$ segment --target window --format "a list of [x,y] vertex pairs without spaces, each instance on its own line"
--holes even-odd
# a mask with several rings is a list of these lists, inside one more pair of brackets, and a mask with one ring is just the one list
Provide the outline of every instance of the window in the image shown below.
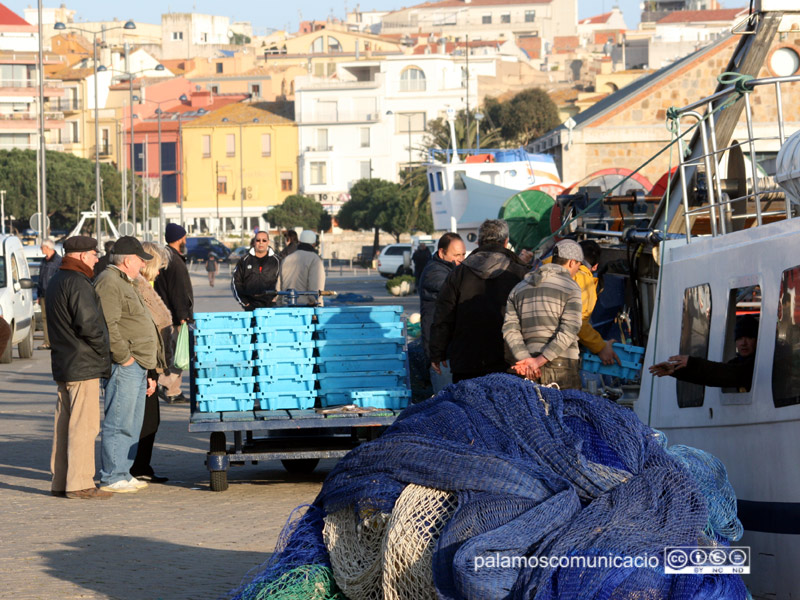
[[397,113],[396,128],[397,133],[424,132],[426,127],[426,116],[424,112],[420,112],[416,113]]
[[293,173],[291,172],[284,171],[280,173],[281,187],[281,191],[292,191],[293,187]]
[[[756,284],[743,287],[735,288],[730,291],[729,297],[725,337],[722,362],[727,362],[734,359],[740,353],[736,343],[735,335],[737,322],[746,315],[751,315],[760,319],[761,309],[761,287]],[[744,391],[733,387],[722,388],[723,393],[738,393]],[[723,403],[740,403],[735,401],[723,400]],[[743,352],[749,349],[742,347]]]
[[483,25],[487,25],[492,24],[492,15],[490,14],[483,14],[481,22]]
[[342,46],[336,37],[328,36],[328,51],[331,53],[338,53],[343,51]]
[[453,188],[457,190],[466,190],[466,185],[463,179],[464,176],[466,176],[466,171],[454,171],[454,178]]
[[526,10],[524,14],[524,19],[526,23],[530,23],[535,21],[535,10]]
[[410,67],[401,72],[400,87],[400,92],[421,91],[426,91],[426,79],[424,73],[421,69],[414,67]]
[[222,74],[223,72],[224,67],[222,62],[219,62],[215,64],[216,69],[216,73],[218,74]]
[[101,131],[100,154],[103,155],[110,155],[110,144],[109,137],[110,133],[108,128],[102,128]]
[[437,170],[436,174],[437,184],[439,190],[443,190],[444,189],[443,176],[442,172]]
[[360,130],[360,148],[370,148],[370,127],[361,127]]
[[8,285],[6,279],[5,257],[0,255],[0,288],[6,287]]
[[502,23],[507,24],[511,22],[511,17],[510,13],[503,13],[505,14],[501,14],[500,21]]
[[310,162],[310,180],[311,185],[322,185],[326,184],[326,162]]
[[176,171],[177,162],[176,157],[176,142],[162,142],[160,149],[161,171]]
[[173,173],[162,175],[162,187],[163,201],[166,203],[177,203],[177,174]]
[[[681,334],[678,353],[707,359],[708,352],[711,316],[711,290],[708,283],[685,289],[683,305]],[[705,386],[676,380],[678,406],[682,408],[703,406]]]
[[402,256],[406,252],[410,252],[410,245],[392,245],[386,249],[385,256]]
[[234,157],[236,154],[236,138],[235,134],[226,134],[226,156],[230,157]]
[[360,179],[371,179],[371,161],[360,161]]
[[271,134],[261,134],[261,151],[262,157],[266,157],[271,156]]
[[310,47],[310,53],[324,53],[324,40],[322,36],[321,36],[314,39]]
[[80,132],[79,125],[79,121],[71,121],[67,124],[70,131],[70,137],[69,141],[73,143],[80,143],[79,130]]
[[181,31],[173,31],[172,34],[172,40],[174,41],[178,41],[183,40],[183,32]]
[[219,88],[217,85],[213,85],[209,88],[213,95],[214,94],[219,94]]
[[227,176],[217,176],[217,194],[227,194]]
[[253,97],[260,97],[260,84],[250,84],[250,92]]
[[316,129],[317,144],[316,149],[318,151],[325,151],[329,150],[328,143],[328,129]]
[[797,298],[800,294],[800,265],[783,272],[781,280],[778,311],[778,317],[772,376],[772,385],[773,399],[775,407],[781,407],[800,404],[800,303]]
[[432,173],[428,173],[429,183],[429,190],[430,192],[434,192],[436,191],[434,177]]
[[211,135],[202,135],[202,152],[203,158],[211,158]]
[[140,143],[134,143],[134,171],[141,174],[144,170],[144,144]]

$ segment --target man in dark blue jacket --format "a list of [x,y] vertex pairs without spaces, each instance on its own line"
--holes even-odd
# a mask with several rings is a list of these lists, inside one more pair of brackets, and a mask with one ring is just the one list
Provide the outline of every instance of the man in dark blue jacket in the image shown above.
[[[461,237],[457,233],[447,232],[439,240],[436,252],[420,274],[418,288],[421,307],[421,323],[422,343],[427,363],[430,364],[430,352],[429,348],[430,332],[434,319],[437,297],[447,277],[455,267],[461,264],[465,256],[465,246]],[[437,393],[447,385],[453,382],[449,367],[442,366],[440,375],[430,367],[430,374],[433,392]]]
[[44,239],[40,247],[45,256],[40,266],[37,287],[37,296],[41,309],[44,340],[43,344],[39,349],[45,350],[50,349],[50,345],[47,320],[46,315],[46,292],[49,282],[61,266],[62,258],[56,251],[54,242],[50,239]]

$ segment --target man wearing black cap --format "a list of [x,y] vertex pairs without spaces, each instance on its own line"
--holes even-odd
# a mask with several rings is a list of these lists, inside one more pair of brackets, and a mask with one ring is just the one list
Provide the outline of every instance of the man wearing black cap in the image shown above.
[[[170,260],[167,266],[161,270],[154,284],[154,288],[169,309],[173,317],[173,323],[172,342],[174,351],[180,325],[192,321],[193,305],[193,290],[185,258],[182,252],[185,248],[186,230],[176,223],[169,223],[165,230],[165,239],[167,243],[167,249],[171,256]],[[165,389],[165,399],[167,403],[187,402],[181,391],[182,377],[182,372],[170,364],[170,374],[159,377],[159,382]]]
[[740,392],[750,391],[755,364],[755,357],[759,322],[753,315],[745,315],[737,320],[734,332],[736,351],[737,355],[726,363],[711,361],[698,357],[686,355],[671,356],[667,361],[652,365],[649,369],[650,374],[660,377],[667,375],[672,376],[679,380],[711,387],[735,388]]
[[96,239],[85,236],[67,238],[63,244],[65,254],[59,269],[52,277],[47,288],[45,306],[49,327],[52,375],[58,386],[58,402],[56,408],[51,464],[52,479],[51,494],[61,497],[87,499],[99,499],[111,497],[111,493],[97,489],[94,482],[95,464],[95,439],[100,429],[99,399],[101,378],[107,378],[111,372],[108,331],[91,282],[93,267],[97,262]]
[[105,386],[105,415],[102,432],[101,474],[102,490],[118,493],[134,492],[148,486],[129,475],[136,452],[143,419],[146,395],[154,393],[156,382],[147,378],[147,369],[155,369],[160,351],[161,337],[149,311],[136,290],[135,280],[146,261],[152,258],[134,237],[125,236],[118,239],[114,246],[109,267],[99,275],[95,285],[109,333],[112,362],[111,374]]

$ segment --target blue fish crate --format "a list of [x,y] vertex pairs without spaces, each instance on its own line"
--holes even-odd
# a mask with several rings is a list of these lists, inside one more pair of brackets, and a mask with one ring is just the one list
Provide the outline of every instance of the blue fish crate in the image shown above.
[[203,380],[225,378],[240,378],[253,376],[254,372],[254,361],[243,361],[232,363],[205,363],[195,362],[194,366],[195,372],[195,378]]
[[256,380],[259,386],[259,392],[274,393],[309,392],[314,391],[317,378],[317,374],[312,374],[284,377],[257,375]]
[[251,394],[254,389],[255,377],[217,377],[219,378],[208,379],[196,378],[195,383],[197,394],[202,396],[211,395],[226,395]]
[[254,356],[255,346],[251,343],[245,343],[247,344],[223,346],[203,346],[195,344],[194,348],[195,356],[195,364],[201,366],[205,364],[231,364],[247,362],[252,360]]
[[324,392],[320,391],[319,396],[322,408],[347,404],[353,404],[357,406],[399,410],[408,406],[411,396],[411,391],[406,389],[388,389],[384,390],[364,390],[342,391]]
[[319,357],[316,359],[320,374],[331,373],[339,373],[362,372],[369,370],[381,371],[394,370],[400,371],[405,369],[406,362],[406,358],[405,354],[396,354],[390,355],[360,355],[344,357],[335,356],[333,357]]
[[256,327],[254,330],[258,344],[284,344],[298,342],[307,342],[312,341],[312,336],[314,329],[313,325],[304,326]]
[[221,331],[239,329],[249,329],[252,325],[252,320],[253,316],[251,312],[207,312],[203,313],[194,313],[195,329],[202,332],[211,331]]
[[251,393],[249,394],[214,394],[203,396],[199,395],[195,396],[196,410],[200,412],[230,412],[249,411],[255,409],[255,395]]
[[356,339],[367,342],[376,339],[383,339],[404,338],[403,323],[358,323],[342,324],[328,323],[324,325],[318,325],[316,331],[317,339],[322,340],[349,339]]
[[319,307],[314,309],[319,325],[336,324],[381,323],[394,323],[399,322],[403,311],[401,306],[351,306],[346,307]]
[[319,358],[340,357],[352,357],[366,355],[374,356],[394,355],[403,353],[405,345],[405,338],[362,339],[351,339],[317,340],[315,343]]
[[196,330],[194,335],[195,345],[207,348],[212,347],[216,347],[251,346],[253,331],[251,327],[244,329],[232,329],[227,331],[217,330]]
[[640,377],[645,348],[636,346],[618,343],[614,343],[613,348],[620,360],[620,364],[604,365],[596,354],[588,353],[583,353],[583,360],[582,369],[590,373],[598,373],[617,377],[622,380],[633,381],[638,380]]
[[315,391],[308,391],[306,392],[257,392],[257,398],[261,410],[279,410],[302,409],[313,409],[317,395]]
[[281,360],[309,359],[313,357],[314,348],[316,344],[312,340],[307,342],[287,343],[255,343],[256,355],[256,364],[266,361]]
[[405,370],[388,370],[384,371],[366,371],[343,373],[317,373],[320,391],[349,390],[359,390],[380,389],[401,388],[405,386],[407,374]]
[[316,362],[314,358],[300,358],[296,359],[265,359],[257,361],[258,375],[266,377],[280,377],[284,378],[289,377],[313,374],[314,367]]
[[257,327],[290,326],[307,326],[312,325],[314,311],[314,307],[285,307],[281,308],[260,308],[253,311],[255,322]]

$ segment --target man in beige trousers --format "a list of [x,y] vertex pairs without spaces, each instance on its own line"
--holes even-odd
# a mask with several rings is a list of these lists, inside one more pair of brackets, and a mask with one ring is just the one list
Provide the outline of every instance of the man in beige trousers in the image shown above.
[[74,236],[63,243],[65,255],[58,272],[52,277],[47,288],[45,305],[50,334],[52,374],[58,386],[58,402],[56,407],[51,465],[52,479],[51,492],[54,496],[78,499],[102,499],[110,497],[111,493],[97,489],[94,482],[95,464],[95,440],[100,429],[100,379],[110,377],[111,363],[108,331],[91,280],[93,268],[97,261],[96,240],[86,236]]

